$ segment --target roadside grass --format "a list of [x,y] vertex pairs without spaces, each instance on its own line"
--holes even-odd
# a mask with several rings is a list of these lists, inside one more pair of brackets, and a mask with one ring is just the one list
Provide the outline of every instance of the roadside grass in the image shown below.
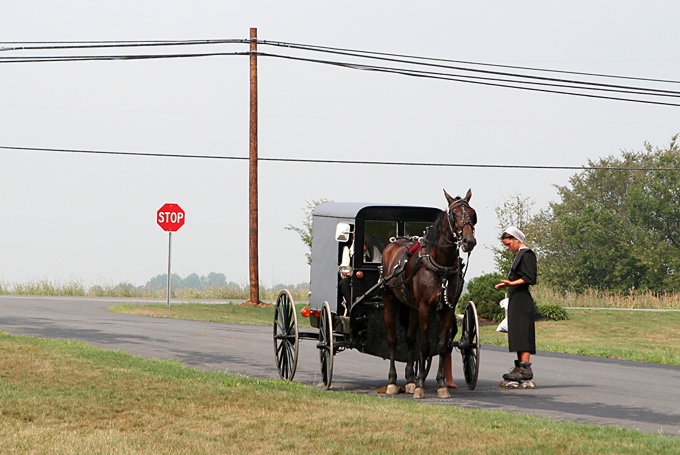
[[651,292],[633,292],[625,294],[613,293],[607,291],[589,290],[579,294],[571,293],[561,293],[545,286],[538,285],[532,288],[531,292],[537,303],[559,305],[565,307],[605,308],[634,309],[680,309],[680,294],[655,294]]
[[[570,320],[560,321],[537,321],[536,326],[537,350],[564,353],[680,366],[680,312],[659,312],[616,310],[600,310],[568,309]],[[495,331],[497,324],[480,327],[480,339],[482,343],[500,346],[507,346],[506,334]]]
[[[568,309],[569,321],[537,321],[537,350],[582,355],[673,365],[680,365],[680,312],[651,312],[641,311]],[[216,322],[261,325],[268,326],[273,324],[273,305],[264,305],[253,307],[236,304],[173,304],[169,308],[164,305],[154,304],[150,305],[121,305],[110,308],[117,312],[160,317],[165,317]],[[483,324],[480,328],[480,340],[484,345],[507,346],[506,334],[495,331],[497,324]],[[309,328],[309,321],[300,315],[301,305],[297,305],[299,327]]]
[[[200,321],[255,325],[273,325],[274,306],[267,304],[256,306],[241,305],[237,303],[215,304],[184,303],[182,304],[173,304],[169,307],[164,304],[156,304],[138,305],[124,304],[111,307],[110,310],[121,313],[133,314],[146,316],[171,318]],[[299,321],[303,319],[299,313],[301,307],[297,308]]]
[[13,336],[0,332],[0,452],[4,454],[157,454],[162,453],[185,454],[394,454],[398,453],[519,454],[663,454],[680,453],[680,439],[614,428],[549,420],[497,411],[487,411],[426,404],[392,397],[359,395],[337,391],[325,391],[295,383],[271,380],[256,380],[215,372],[205,372],[185,367],[174,361],[157,361],[138,358],[125,353],[94,348],[82,343]]

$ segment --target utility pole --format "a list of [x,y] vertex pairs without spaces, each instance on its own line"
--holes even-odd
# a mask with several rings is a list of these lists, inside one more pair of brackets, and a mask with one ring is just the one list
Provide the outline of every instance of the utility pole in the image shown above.
[[250,28],[250,114],[249,191],[249,243],[250,293],[249,304],[256,305],[260,303],[259,294],[259,271],[258,258],[259,254],[258,241],[258,122],[257,57],[257,28]]

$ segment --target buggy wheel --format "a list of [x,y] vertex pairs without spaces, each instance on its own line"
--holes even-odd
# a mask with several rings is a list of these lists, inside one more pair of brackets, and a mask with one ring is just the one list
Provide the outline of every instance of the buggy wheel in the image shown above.
[[331,387],[333,367],[334,349],[334,341],[332,316],[329,303],[324,301],[320,318],[319,329],[319,341],[316,347],[319,349],[321,372],[323,384],[326,389]]
[[298,354],[299,338],[297,316],[294,301],[288,290],[282,290],[279,295],[276,301],[274,317],[273,330],[274,351],[278,372],[281,379],[291,381],[294,377],[298,360]]
[[479,333],[479,324],[475,304],[470,300],[465,307],[462,326],[462,334],[459,348],[462,356],[464,376],[469,389],[472,390],[476,387],[479,371],[480,348]]

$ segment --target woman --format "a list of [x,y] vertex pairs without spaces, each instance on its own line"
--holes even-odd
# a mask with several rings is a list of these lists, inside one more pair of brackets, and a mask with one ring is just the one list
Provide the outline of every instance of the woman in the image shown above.
[[536,352],[535,343],[535,323],[534,302],[528,286],[536,284],[537,272],[537,263],[535,253],[524,244],[525,234],[515,227],[508,227],[502,235],[501,240],[507,249],[516,254],[510,269],[508,278],[495,285],[496,290],[507,288],[509,301],[508,310],[508,335],[509,351],[518,353],[514,368],[508,373],[503,375],[504,380],[500,385],[504,388],[535,388],[531,366],[530,356]]

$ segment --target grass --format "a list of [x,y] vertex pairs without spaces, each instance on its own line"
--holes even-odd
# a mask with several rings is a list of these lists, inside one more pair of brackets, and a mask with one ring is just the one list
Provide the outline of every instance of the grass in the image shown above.
[[680,439],[613,428],[555,421],[497,411],[487,411],[444,406],[428,406],[414,401],[319,390],[296,383],[255,380],[219,373],[189,369],[176,362],[145,360],[124,353],[93,348],[81,343],[11,336],[0,332],[0,452],[4,454],[271,454],[390,454],[403,453],[516,454],[661,454],[680,453]]
[[[80,280],[73,280],[64,282],[43,279],[17,283],[10,283],[0,280],[0,294],[17,295],[62,296],[117,297],[152,298],[165,298],[167,294],[166,288],[160,289],[152,289],[147,286],[136,286],[132,284],[123,282],[116,285],[110,284],[100,284],[88,287]],[[226,286],[210,287],[204,289],[182,288],[172,288],[172,297],[182,299],[242,300],[248,300],[250,291],[248,284],[236,285],[232,283]],[[260,300],[267,301],[275,301],[283,285],[279,285],[271,287],[260,286]],[[295,301],[306,301],[310,286],[303,284],[291,286],[289,289]]]
[[[652,312],[617,310],[586,310],[570,309],[568,312],[570,319],[565,321],[540,321],[536,323],[537,350],[566,353],[645,362],[680,366],[680,312]],[[484,344],[507,346],[506,335],[495,331],[496,324],[480,327],[480,338]]]
[[531,292],[536,301],[541,304],[552,304],[567,307],[595,308],[644,309],[680,309],[680,294],[654,294],[650,292],[631,292],[627,294],[620,294],[602,291],[590,290],[580,294],[571,293],[567,294],[560,293],[548,287],[539,285],[532,288]]
[[[183,304],[173,304],[169,307],[164,304],[134,305],[125,304],[112,307],[111,310],[121,313],[134,314],[147,316],[175,318],[179,319],[254,325],[273,325],[273,315],[274,309],[273,305],[247,306],[234,303],[222,304],[207,304],[185,303]],[[298,310],[298,317],[302,319],[299,313],[301,306]]]

